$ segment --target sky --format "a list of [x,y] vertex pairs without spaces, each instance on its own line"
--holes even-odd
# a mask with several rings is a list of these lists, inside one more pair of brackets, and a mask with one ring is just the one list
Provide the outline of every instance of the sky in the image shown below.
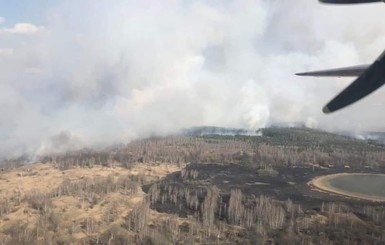
[[273,125],[302,123],[309,127],[332,131],[349,131],[356,132],[385,130],[385,114],[382,109],[385,103],[385,89],[380,89],[365,99],[345,109],[329,115],[322,114],[322,107],[353,80],[351,79],[298,77],[293,73],[371,63],[385,48],[385,27],[381,18],[385,13],[385,4],[374,4],[347,6],[320,5],[316,0],[201,0],[167,0],[163,1],[147,0],[61,0],[12,1],[0,0],[0,152],[0,156],[15,156],[25,153],[37,155],[86,147],[107,146],[153,135],[163,135],[194,126],[217,126],[256,129]]

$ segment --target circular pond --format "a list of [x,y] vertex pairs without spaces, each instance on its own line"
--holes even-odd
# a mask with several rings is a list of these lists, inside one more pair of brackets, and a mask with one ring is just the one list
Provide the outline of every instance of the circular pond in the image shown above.
[[385,202],[385,174],[364,174],[366,173],[349,174],[343,173],[345,174],[337,174],[322,176],[316,178],[311,181],[311,184],[321,190],[355,198],[364,199],[374,201],[378,201]]

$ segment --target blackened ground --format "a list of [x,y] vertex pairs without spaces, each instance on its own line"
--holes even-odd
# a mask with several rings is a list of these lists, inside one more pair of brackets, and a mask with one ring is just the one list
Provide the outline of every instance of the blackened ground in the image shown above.
[[[276,168],[277,175],[260,175],[257,169],[242,165],[236,164],[200,164],[194,163],[186,166],[185,171],[190,172],[194,171],[198,173],[194,178],[190,177],[182,178],[181,172],[177,172],[169,175],[158,183],[159,186],[169,185],[180,190],[186,188],[193,192],[197,192],[198,197],[202,202],[206,194],[206,187],[215,185],[220,190],[220,194],[224,201],[228,198],[231,190],[236,189],[240,189],[244,195],[253,196],[265,195],[281,201],[285,201],[289,199],[298,204],[301,204],[303,208],[318,210],[323,202],[342,202],[350,204],[352,207],[364,205],[365,203],[373,205],[372,202],[346,198],[342,196],[321,192],[308,185],[309,181],[318,176],[342,172],[371,172],[366,169],[348,169],[341,167],[337,167],[324,169],[311,167],[286,167]],[[178,203],[174,204],[167,202],[157,202],[151,206],[158,211],[169,213],[177,213],[182,216],[195,213],[186,206],[186,200],[178,199]],[[148,192],[150,186],[144,186],[143,191]]]

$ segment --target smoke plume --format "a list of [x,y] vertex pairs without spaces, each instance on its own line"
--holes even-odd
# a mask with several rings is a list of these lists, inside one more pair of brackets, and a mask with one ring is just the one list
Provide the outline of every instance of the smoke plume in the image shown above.
[[129,141],[154,134],[162,135],[193,126],[209,125],[255,129],[278,123],[302,122],[310,127],[318,127],[330,130],[382,130],[385,119],[383,111],[384,90],[380,90],[363,101],[330,116],[322,115],[321,108],[352,80],[346,79],[320,79],[295,77],[294,73],[308,70],[340,67],[372,62],[385,48],[385,26],[381,21],[385,11],[382,5],[339,6],[321,5],[315,0],[193,1],[171,0],[162,1],[122,0],[79,1],[70,0],[57,2],[41,10],[42,23],[27,23],[23,20],[12,25],[4,18],[0,18],[0,127],[0,155],[5,156],[26,153],[44,153],[84,146],[97,146]]

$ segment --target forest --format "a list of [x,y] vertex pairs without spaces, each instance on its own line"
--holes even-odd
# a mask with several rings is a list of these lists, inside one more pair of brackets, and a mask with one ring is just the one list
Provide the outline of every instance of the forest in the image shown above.
[[307,185],[308,181],[317,176],[331,173],[354,172],[385,173],[385,146],[377,142],[357,139],[305,128],[268,128],[249,135],[243,131],[238,135],[222,134],[216,129],[203,134],[201,130],[191,130],[181,134],[137,140],[127,144],[115,145],[102,150],[86,149],[58,154],[42,156],[34,163],[27,163],[25,158],[4,160],[1,167],[0,184],[0,216],[0,244],[385,244],[385,204],[351,199],[318,192]]

